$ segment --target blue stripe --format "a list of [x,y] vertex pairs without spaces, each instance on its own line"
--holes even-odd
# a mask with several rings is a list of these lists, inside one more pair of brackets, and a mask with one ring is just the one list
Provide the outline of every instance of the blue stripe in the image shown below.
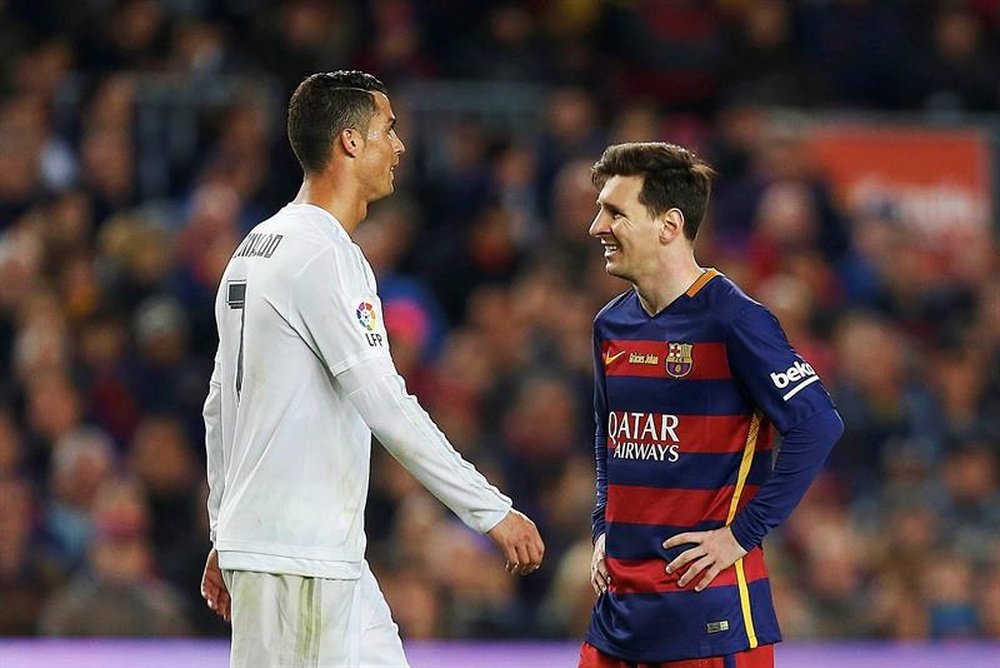
[[766,451],[764,452],[756,452],[748,475],[746,484],[758,486],[763,485],[770,477],[772,470],[772,465],[773,451]]
[[751,607],[751,615],[760,645],[781,641],[781,636],[779,625],[773,603],[769,580],[763,579],[748,584]]
[[[640,662],[659,662],[683,659],[726,655],[746,650],[749,646],[741,610],[737,585],[706,589],[701,592],[690,591],[631,595],[603,594],[596,603],[586,639],[598,649],[627,661]],[[759,643],[766,644],[780,641],[767,578],[750,584],[753,615]],[[707,627],[709,622],[728,621],[728,630],[709,634]]]
[[[609,456],[607,470],[609,484],[640,486],[667,489],[716,490],[729,485],[735,485],[743,452],[732,453],[681,453],[677,462],[649,460],[626,460]],[[768,478],[771,466],[771,452],[760,452],[755,454],[748,477],[748,484],[758,485]]]
[[721,521],[704,521],[692,526],[647,525],[627,523],[607,523],[607,540],[606,547],[608,556],[617,559],[652,559],[657,558],[672,559],[681,553],[686,546],[679,546],[668,551],[662,547],[663,541],[672,536],[688,531],[706,531],[719,528],[725,524]]
[[664,413],[683,415],[749,415],[753,408],[734,381],[729,379],[715,380],[674,380],[659,378],[646,378],[615,376],[607,376],[606,381],[610,411],[649,412],[650,406],[655,406]]

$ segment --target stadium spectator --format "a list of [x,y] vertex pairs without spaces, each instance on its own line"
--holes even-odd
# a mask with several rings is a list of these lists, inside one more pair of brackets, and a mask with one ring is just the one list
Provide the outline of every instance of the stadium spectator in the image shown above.
[[39,622],[41,633],[59,636],[136,636],[187,635],[190,629],[178,592],[153,576],[153,547],[148,538],[149,513],[141,484],[125,479],[110,479],[98,490],[92,511],[96,534],[88,552],[87,568],[83,569],[63,588],[55,592],[46,603]]
[[50,539],[63,572],[68,573],[73,571],[84,561],[95,531],[92,519],[92,510],[95,497],[101,486],[114,475],[116,466],[114,450],[109,438],[97,428],[79,428],[60,438],[54,446],[49,479],[52,491],[51,503],[44,509],[44,524],[46,532]]
[[59,566],[52,562],[44,536],[37,525],[38,501],[28,482],[13,476],[0,474],[0,529],[0,590],[3,594],[5,604],[0,609],[0,635],[26,636],[37,633],[38,622],[45,597],[61,576]]

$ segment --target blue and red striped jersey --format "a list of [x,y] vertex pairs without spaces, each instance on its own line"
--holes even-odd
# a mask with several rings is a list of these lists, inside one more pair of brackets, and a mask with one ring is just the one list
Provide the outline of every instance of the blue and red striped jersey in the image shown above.
[[761,546],[756,546],[702,591],[676,587],[680,573],[666,574],[665,565],[690,546],[663,549],[663,541],[679,532],[708,530],[730,525],[769,477],[772,469],[772,424],[783,434],[815,415],[834,407],[813,368],[790,346],[776,318],[720,273],[710,268],[680,297],[655,316],[648,315],[633,289],[610,302],[595,318],[595,408],[598,484],[593,537],[606,533],[606,559],[612,582],[596,603],[586,640],[604,652],[629,661],[652,662],[725,655],[781,640]]

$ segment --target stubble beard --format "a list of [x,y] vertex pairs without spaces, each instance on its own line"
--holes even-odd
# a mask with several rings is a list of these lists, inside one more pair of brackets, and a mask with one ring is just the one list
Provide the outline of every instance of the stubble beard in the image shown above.
[[[605,260],[605,270],[608,275],[623,279],[632,282],[632,279],[628,271],[621,266],[621,262],[615,263],[609,260]],[[621,250],[617,251],[620,255]]]
[[387,179],[386,183],[379,188],[378,189],[372,188],[372,193],[368,200],[370,202],[374,202],[385,198],[394,193],[395,188],[394,181],[391,177]]

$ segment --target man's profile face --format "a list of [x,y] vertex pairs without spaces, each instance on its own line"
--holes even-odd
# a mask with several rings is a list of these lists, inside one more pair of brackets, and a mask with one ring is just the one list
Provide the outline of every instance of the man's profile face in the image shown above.
[[644,181],[644,176],[626,176],[614,175],[602,187],[597,200],[599,210],[589,229],[589,234],[600,241],[604,252],[607,273],[634,282],[656,266],[660,247],[660,224],[650,216],[645,206],[638,201]]
[[363,134],[364,144],[358,154],[359,161],[359,178],[366,191],[368,201],[373,201],[386,196],[394,191],[394,169],[406,148],[397,135],[394,127],[396,119],[387,96],[380,92],[373,92],[376,110]]

